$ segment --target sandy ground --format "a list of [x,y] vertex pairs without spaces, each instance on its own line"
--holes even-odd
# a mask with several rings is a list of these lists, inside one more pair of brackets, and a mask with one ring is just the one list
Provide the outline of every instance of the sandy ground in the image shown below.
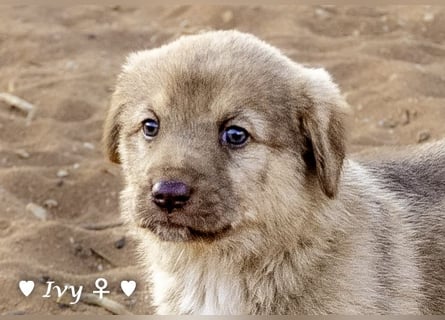
[[[132,313],[151,313],[148,287],[141,281],[142,270],[136,264],[133,241],[125,236],[125,227],[119,226],[118,193],[122,186],[119,168],[109,163],[100,151],[101,128],[115,79],[126,54],[132,50],[156,47],[181,35],[209,29],[237,29],[252,33],[279,47],[292,58],[304,64],[325,67],[334,75],[351,107],[349,146],[351,152],[377,146],[419,143],[445,137],[445,9],[432,7],[387,7],[375,8],[353,7],[185,7],[53,7],[0,7],[0,92],[10,92],[34,104],[38,109],[30,125],[26,125],[26,114],[0,101],[0,314],[25,313],[79,314],[84,313],[108,314],[103,308],[80,303],[70,306],[54,297],[43,299],[47,281],[52,280],[59,284],[84,285],[84,292],[94,291],[94,281],[100,277],[108,279],[110,293],[108,297],[126,306]],[[137,290],[129,299],[119,289],[120,280],[137,280]],[[18,289],[18,280],[32,280],[37,283],[34,292],[26,299]],[[46,220],[37,217],[29,210],[31,202],[47,209]],[[94,230],[104,224],[109,224],[108,229]]]

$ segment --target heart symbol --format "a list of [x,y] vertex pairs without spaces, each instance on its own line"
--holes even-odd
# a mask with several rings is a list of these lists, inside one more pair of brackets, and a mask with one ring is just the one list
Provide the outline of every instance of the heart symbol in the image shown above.
[[128,281],[125,280],[121,281],[121,288],[124,293],[127,297],[130,297],[133,293],[135,290],[136,286],[136,282],[132,280]]
[[19,282],[19,287],[24,296],[26,296],[26,297],[30,295],[34,288],[35,284],[33,281],[25,281],[23,280]]

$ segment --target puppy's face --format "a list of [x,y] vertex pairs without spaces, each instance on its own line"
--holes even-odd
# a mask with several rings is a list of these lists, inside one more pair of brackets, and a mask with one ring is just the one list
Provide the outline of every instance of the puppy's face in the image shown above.
[[328,197],[334,197],[344,153],[340,117],[337,107],[340,102],[338,91],[323,70],[306,69],[290,61],[276,50],[251,36],[235,32],[217,32],[185,37],[164,47],[131,55],[119,79],[105,126],[104,138],[110,158],[114,161],[122,164],[127,186],[122,195],[124,213],[139,226],[157,235],[163,241],[216,240],[250,225],[285,222],[293,210],[304,209],[305,194],[313,193],[315,188]]

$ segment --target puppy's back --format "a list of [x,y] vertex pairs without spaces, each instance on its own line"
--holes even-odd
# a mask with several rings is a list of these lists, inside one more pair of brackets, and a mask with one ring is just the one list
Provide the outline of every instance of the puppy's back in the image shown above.
[[389,192],[395,193],[407,209],[404,216],[404,223],[413,235],[413,241],[416,245],[419,261],[417,262],[423,279],[422,289],[426,299],[421,303],[425,309],[424,313],[445,314],[445,140],[420,146],[402,148],[387,152],[382,148],[379,152],[375,150],[366,154],[361,155],[359,161],[378,178]]
[[411,210],[416,212],[438,208],[445,209],[445,140],[440,141],[419,146],[400,147],[396,148],[392,147],[391,150],[384,148],[378,148],[370,151],[355,155],[355,158],[369,169],[375,176],[380,178],[388,190],[395,193],[401,198],[409,202]]

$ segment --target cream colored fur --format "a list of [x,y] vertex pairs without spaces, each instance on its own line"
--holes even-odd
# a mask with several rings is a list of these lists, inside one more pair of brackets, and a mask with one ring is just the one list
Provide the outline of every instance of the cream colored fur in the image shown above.
[[[276,49],[252,36],[233,31],[226,31],[185,37],[160,48],[132,54],[123,68],[105,127],[104,140],[111,160],[122,164],[126,185],[121,196],[122,212],[140,243],[140,259],[147,269],[147,277],[152,284],[153,301],[159,314],[429,314],[445,313],[445,278],[444,274],[445,202],[440,184],[445,174],[445,143],[430,144],[421,149],[401,151],[394,161],[380,162],[374,154],[371,162],[359,156],[344,160],[343,120],[346,107],[338,88],[325,70],[306,68],[289,60]],[[192,226],[200,231],[222,233],[215,238],[191,238],[185,228],[173,235],[163,227],[147,230],[146,226],[162,215],[150,202],[148,195],[152,183],[161,177],[180,178],[197,184],[195,198],[212,201],[214,212],[203,214]],[[252,136],[252,142],[241,150],[223,150],[219,144],[216,123],[238,106],[245,108],[243,115],[231,121],[248,129]],[[147,117],[158,117],[161,125],[158,140],[149,143],[139,136],[138,124]],[[409,191],[412,183],[423,188],[424,192]],[[429,181],[418,176],[419,171],[435,177]],[[200,215],[200,207],[189,214]],[[419,206],[418,196],[427,199]],[[229,232],[220,231],[229,224]],[[406,167],[406,176],[399,173]]]

